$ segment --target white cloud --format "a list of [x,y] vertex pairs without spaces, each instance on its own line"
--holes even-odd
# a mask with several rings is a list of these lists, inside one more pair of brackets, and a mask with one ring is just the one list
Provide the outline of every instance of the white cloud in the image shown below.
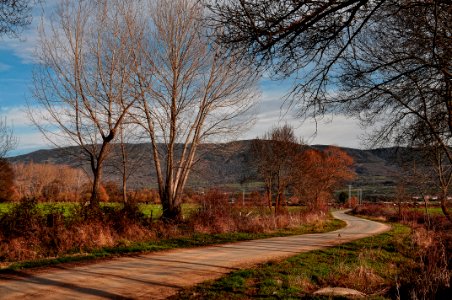
[[333,117],[326,117],[325,119],[317,121],[313,119],[302,120],[294,116],[296,112],[292,109],[284,102],[285,96],[285,91],[281,90],[272,90],[270,91],[265,91],[262,96],[262,100],[258,108],[258,112],[255,116],[256,122],[251,130],[243,134],[242,138],[251,139],[264,134],[276,126],[281,126],[287,123],[294,127],[296,135],[304,140],[307,144],[320,144],[335,145],[356,148],[362,148],[363,146],[360,137],[365,135],[365,130],[361,128],[358,120],[341,115],[337,115]]

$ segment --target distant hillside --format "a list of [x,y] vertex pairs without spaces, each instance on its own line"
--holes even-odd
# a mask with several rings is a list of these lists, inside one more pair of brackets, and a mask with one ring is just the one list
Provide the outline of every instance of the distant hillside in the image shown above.
[[[252,182],[258,181],[258,177],[252,162],[250,150],[252,140],[245,140],[221,144],[201,144],[198,151],[198,159],[189,181],[189,186],[194,188],[218,186],[240,187],[240,183],[249,187]],[[354,158],[357,179],[351,183],[354,187],[360,187],[364,189],[366,194],[381,195],[392,193],[400,173],[396,163],[399,149],[393,148],[384,148],[368,150],[364,150],[349,148],[340,148]],[[132,159],[130,165],[133,172],[129,180],[129,186],[136,187],[154,187],[156,183],[153,164],[150,158],[151,144],[127,144],[129,155]],[[87,164],[78,159],[79,149],[74,147],[36,151],[31,153],[10,158],[10,161],[15,163],[24,162],[63,164],[86,168]],[[118,164],[113,158],[106,162],[105,177],[109,180],[118,180],[120,174],[116,168]],[[323,150],[327,145],[314,145],[310,147]]]

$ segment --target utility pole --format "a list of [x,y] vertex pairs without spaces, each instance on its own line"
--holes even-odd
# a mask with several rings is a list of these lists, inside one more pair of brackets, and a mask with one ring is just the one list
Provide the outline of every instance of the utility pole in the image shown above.
[[348,196],[349,202],[349,207],[351,207],[351,185],[349,185],[349,198]]

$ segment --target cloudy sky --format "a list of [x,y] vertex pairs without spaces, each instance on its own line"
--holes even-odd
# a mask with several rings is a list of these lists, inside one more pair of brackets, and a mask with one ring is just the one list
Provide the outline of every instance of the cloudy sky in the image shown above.
[[[9,155],[16,155],[30,152],[43,148],[50,148],[49,144],[31,124],[26,113],[26,107],[27,101],[33,103],[31,92],[31,80],[33,67],[37,62],[33,56],[37,38],[37,28],[41,21],[42,12],[47,15],[56,1],[47,1],[47,6],[35,9],[33,23],[24,31],[19,39],[11,39],[6,37],[0,38],[0,117],[6,117],[9,124],[11,124],[18,139],[18,147]],[[296,130],[297,135],[310,144],[332,144],[340,146],[363,148],[360,138],[364,133],[356,120],[340,116],[329,117],[317,123],[310,119],[302,121],[294,117],[297,112],[282,108],[284,96],[288,91],[292,83],[288,81],[273,81],[265,79],[260,81],[261,97],[257,109],[256,122],[252,129],[242,134],[238,139],[248,139],[261,135],[273,127],[287,123],[291,124]]]

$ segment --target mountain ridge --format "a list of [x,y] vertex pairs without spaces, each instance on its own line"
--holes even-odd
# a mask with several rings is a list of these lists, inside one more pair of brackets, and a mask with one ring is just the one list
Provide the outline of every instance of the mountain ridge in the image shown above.
[[[257,181],[258,177],[252,162],[252,155],[250,149],[253,140],[242,140],[225,143],[206,143],[198,146],[198,159],[191,174],[188,186],[194,188],[230,186],[239,184],[243,186],[250,182]],[[351,184],[356,187],[365,187],[369,189],[374,189],[378,186],[394,187],[400,174],[400,168],[397,164],[397,152],[401,149],[406,152],[410,148],[400,148],[392,147],[371,149],[367,150],[348,147],[341,147],[335,146],[349,154],[354,160],[357,177]],[[139,144],[126,144],[129,156],[133,158],[131,163],[134,171],[129,180],[129,186],[137,188],[142,187],[156,187],[155,173],[150,155],[152,149],[150,143],[143,143]],[[79,148],[75,146],[64,148],[44,149],[8,158],[11,163],[28,163],[26,162],[61,164],[77,167],[87,168],[87,164],[77,158]],[[111,158],[106,161],[105,170],[105,180],[119,180],[120,175],[114,166],[116,161]],[[324,149],[330,145],[312,145],[309,147],[320,150]],[[176,148],[180,149],[180,143]],[[116,151],[114,146],[112,151]]]

